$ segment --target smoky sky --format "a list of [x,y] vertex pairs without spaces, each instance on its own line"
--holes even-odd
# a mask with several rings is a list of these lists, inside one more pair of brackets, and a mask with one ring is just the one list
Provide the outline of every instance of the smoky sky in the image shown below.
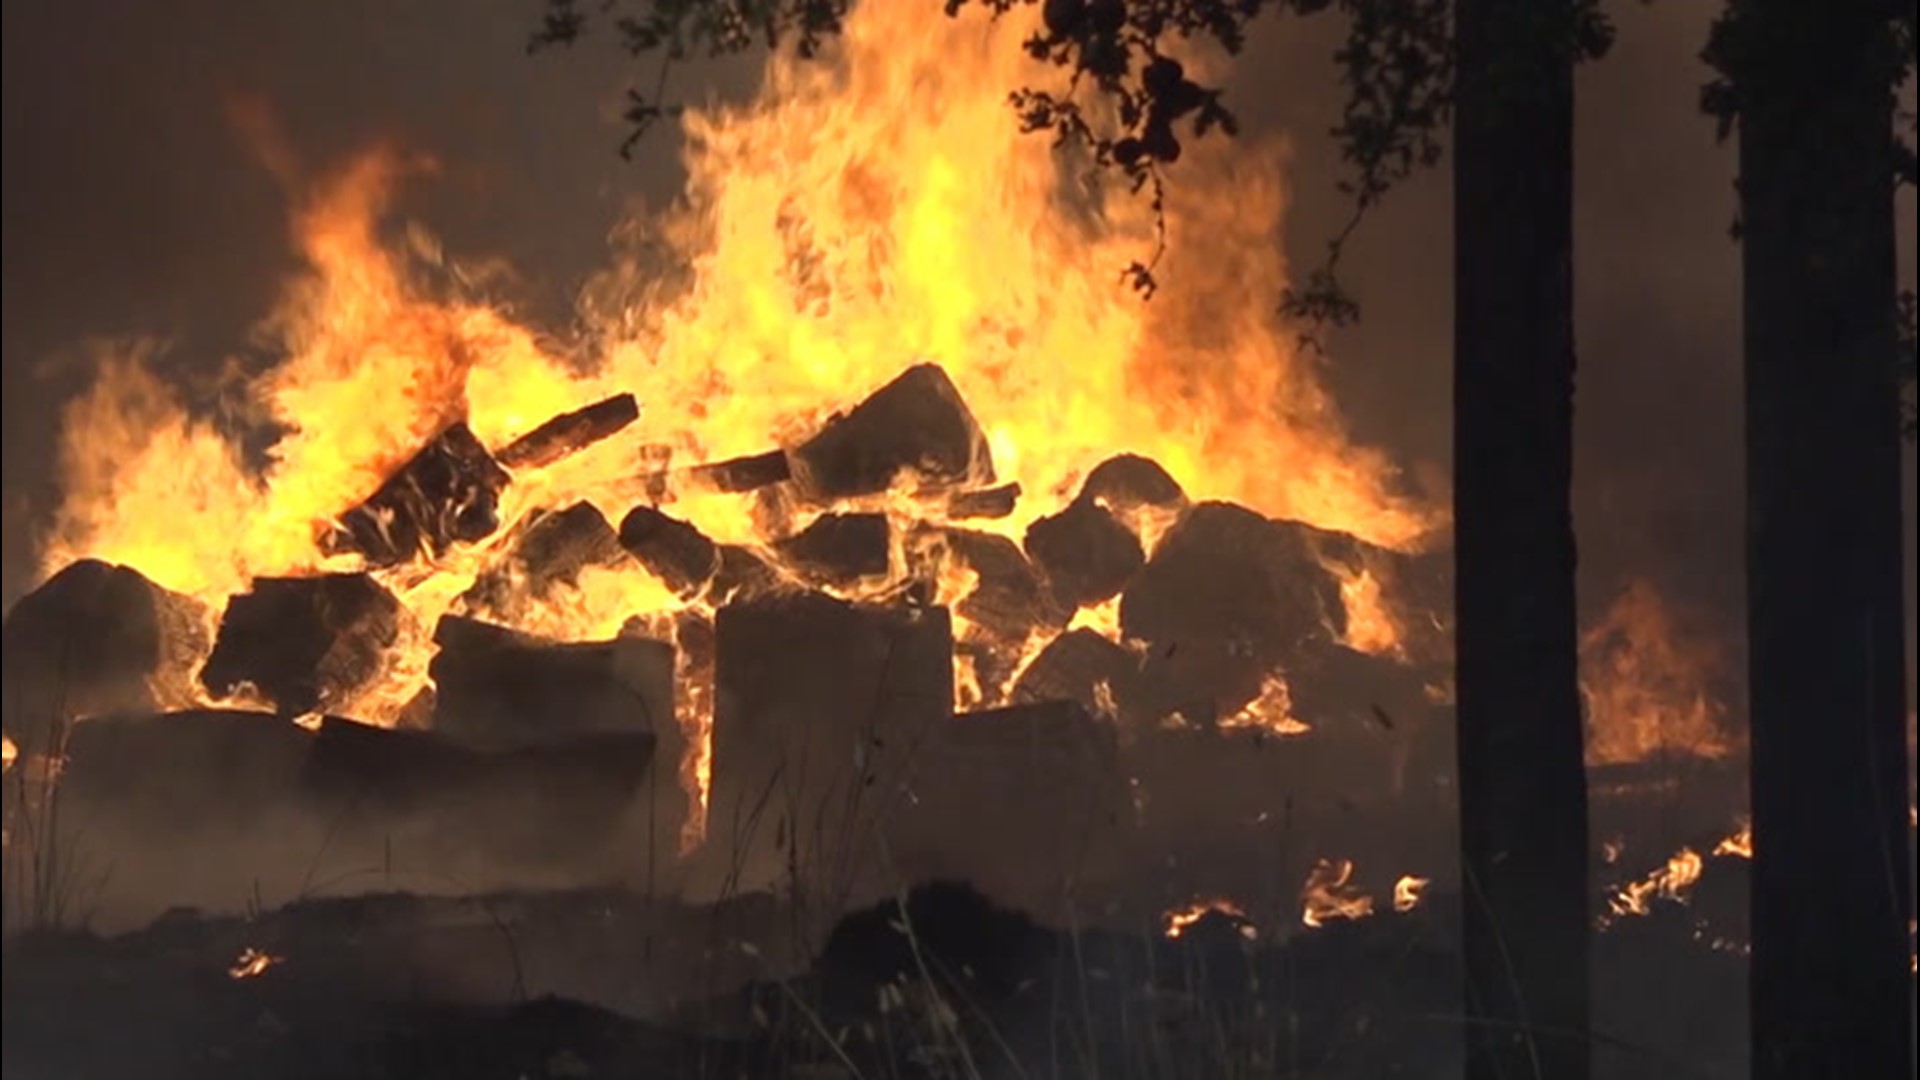
[[[176,372],[210,371],[240,347],[293,266],[282,194],[229,122],[227,104],[242,97],[269,104],[307,165],[327,164],[379,137],[437,156],[445,171],[404,205],[462,255],[503,257],[519,271],[517,299],[532,318],[558,328],[573,290],[607,259],[607,232],[636,199],[658,206],[680,187],[675,132],[657,130],[629,163],[618,156],[620,92],[632,69],[612,41],[588,39],[569,51],[528,58],[523,47],[542,0],[349,0],[282,4],[188,0],[165,5],[72,0],[4,8],[4,589],[9,602],[30,580],[32,539],[57,499],[54,462],[59,405],[85,382],[85,369],[59,360],[79,340],[106,334],[166,337]],[[1578,84],[1575,271],[1580,365],[1576,493],[1584,597],[1591,607],[1637,575],[1735,628],[1742,594],[1738,251],[1731,239],[1733,156],[1694,105],[1707,72],[1696,58],[1716,5],[1708,0],[1614,3],[1620,35],[1612,54],[1583,73]],[[1334,338],[1326,371],[1361,440],[1386,446],[1412,469],[1444,469],[1448,453],[1451,224],[1445,168],[1398,189],[1364,227],[1346,266],[1366,308],[1361,325]],[[1280,19],[1262,25],[1230,87],[1230,100],[1253,135],[1284,134],[1291,146],[1287,251],[1296,266],[1310,262],[1346,210],[1335,184],[1343,168],[1329,136],[1342,95],[1330,59],[1342,29],[1331,21]],[[751,63],[684,70],[675,86],[685,98],[737,93],[751,84]],[[1912,192],[1902,199],[1902,277],[1912,281]]]

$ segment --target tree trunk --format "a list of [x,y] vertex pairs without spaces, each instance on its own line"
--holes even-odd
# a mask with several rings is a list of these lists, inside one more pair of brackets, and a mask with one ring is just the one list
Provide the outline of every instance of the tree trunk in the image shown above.
[[1755,1077],[1911,1077],[1914,1007],[1908,957],[1913,874],[1909,853],[1904,711],[1903,578],[1898,397],[1894,376],[1896,291],[1891,70],[1875,53],[1895,9],[1880,0],[1754,0],[1734,7],[1745,58],[1731,74],[1741,107],[1739,163],[1743,234],[1749,639],[1754,840],[1751,993]]
[[1458,754],[1465,913],[1467,1077],[1577,1079],[1588,1074],[1588,849],[1582,713],[1578,686],[1574,540],[1570,502],[1574,357],[1572,326],[1572,0],[1461,0],[1456,6],[1457,77],[1454,121],[1455,243],[1455,504],[1457,575]]

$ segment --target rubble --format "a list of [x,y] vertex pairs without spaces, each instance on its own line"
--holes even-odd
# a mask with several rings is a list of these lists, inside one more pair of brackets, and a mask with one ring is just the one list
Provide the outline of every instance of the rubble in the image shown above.
[[708,836],[732,853],[749,889],[802,874],[813,887],[839,889],[876,868],[848,863],[871,850],[872,829],[899,797],[899,780],[930,726],[948,720],[953,699],[953,640],[945,609],[884,607],[851,603],[806,591],[729,604],[718,611],[711,797]]
[[1036,520],[1026,531],[1023,548],[1045,576],[1055,601],[1069,611],[1114,597],[1146,563],[1139,538],[1109,512],[1089,499],[1079,499],[1057,514]]
[[887,492],[902,471],[911,471],[923,485],[992,484],[993,468],[984,434],[947,374],[935,364],[914,365],[846,413],[830,419],[816,435],[790,453],[797,481],[816,499],[826,501]]
[[800,532],[775,543],[774,550],[785,563],[806,577],[821,584],[843,588],[859,584],[862,580],[886,575],[891,565],[891,529],[886,515],[877,513],[828,513],[820,516]]
[[499,464],[510,470],[527,470],[547,466],[617,433],[638,419],[641,410],[633,394],[623,393],[553,418],[511,443],[496,455]]
[[543,745],[588,734],[640,732],[677,742],[674,706],[674,649],[664,642],[626,636],[599,642],[558,642],[472,619],[451,615],[441,619],[434,636],[439,649],[429,668],[436,686],[433,730],[468,745],[493,748]]
[[621,523],[618,539],[620,545],[678,595],[691,597],[704,589],[720,569],[720,554],[715,544],[690,523],[672,517],[653,507],[641,506],[630,511]]
[[337,526],[323,538],[323,548],[330,554],[357,552],[374,568],[389,567],[419,558],[443,556],[455,543],[473,543],[488,537],[499,527],[498,500],[511,477],[463,423],[456,423],[439,435],[383,483],[370,498],[342,516]]
[[404,615],[395,597],[366,574],[329,574],[310,577],[256,577],[250,592],[232,596],[223,615],[214,648],[201,674],[201,682],[214,697],[229,697],[246,684],[279,711],[290,714],[340,710],[387,669],[390,649],[400,637]]
[[195,600],[165,590],[133,569],[87,558],[69,565],[15,604],[0,630],[0,683],[4,683],[4,731],[21,752],[32,754],[57,749],[70,719],[114,712],[133,712],[182,707],[194,700],[193,672],[208,651],[208,611]]

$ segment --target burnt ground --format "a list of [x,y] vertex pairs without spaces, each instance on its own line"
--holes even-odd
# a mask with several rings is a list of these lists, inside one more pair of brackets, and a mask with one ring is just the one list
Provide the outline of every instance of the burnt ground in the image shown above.
[[[1448,902],[1253,943],[1230,918],[1209,915],[1175,941],[1150,933],[1058,932],[996,907],[963,887],[935,886],[841,920],[811,962],[780,977],[781,912],[763,900],[694,909],[655,904],[628,893],[572,892],[450,900],[396,894],[310,901],[241,918],[175,912],[140,931],[108,938],[82,933],[19,934],[5,945],[3,1063],[9,1079],[286,1078],[550,1079],[586,1077],[1297,1077],[1301,1079],[1457,1076],[1457,975]],[[1669,905],[1596,937],[1597,996],[1616,1035],[1595,1042],[1601,1076],[1740,1076],[1744,960],[1695,939],[1697,917]],[[248,948],[281,958],[255,977],[233,978],[228,971]]]

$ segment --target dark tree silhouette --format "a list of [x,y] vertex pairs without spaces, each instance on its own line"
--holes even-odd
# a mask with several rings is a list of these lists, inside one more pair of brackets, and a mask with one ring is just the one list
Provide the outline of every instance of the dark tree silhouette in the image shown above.
[[[1349,20],[1349,35],[1336,57],[1349,96],[1336,136],[1351,168],[1341,187],[1352,199],[1353,216],[1330,240],[1325,260],[1282,305],[1310,327],[1356,319],[1359,309],[1337,274],[1341,249],[1365,213],[1414,170],[1438,162],[1445,125],[1454,122],[1456,199],[1455,462],[1461,820],[1468,898],[1466,919],[1468,1076],[1476,1080],[1587,1075],[1588,846],[1570,500],[1574,360],[1571,293],[1572,71],[1576,62],[1603,54],[1612,34],[1589,0],[1046,0],[1044,28],[1027,43],[1029,53],[1073,72],[1072,91],[1061,95],[1016,88],[1010,97],[1023,126],[1083,146],[1157,200],[1164,166],[1179,159],[1181,137],[1233,130],[1233,117],[1216,89],[1197,85],[1162,50],[1170,38],[1204,36],[1237,52],[1250,20],[1266,9],[1309,13],[1336,6]],[[636,54],[658,54],[662,65],[655,90],[631,99],[635,136],[671,110],[660,96],[668,65],[683,57],[789,43],[808,53],[841,26],[848,0],[774,0],[745,4],[665,0],[631,4],[617,23],[623,43]],[[574,0],[554,0],[535,45],[572,42],[587,25]],[[1116,112],[1118,124],[1095,123],[1084,94]],[[1152,260],[1131,268],[1137,285],[1152,291]],[[978,0],[998,12],[1039,0]]]
[[1575,580],[1576,557],[1570,496],[1573,451],[1572,180],[1573,70],[1578,48],[1576,6],[1567,0],[1457,0],[1454,115],[1456,636],[1468,1027],[1469,1077],[1580,1077],[1588,1074],[1588,893],[1587,812]]
[[1747,539],[1753,813],[1752,1022],[1755,1077],[1910,1077],[1913,1073],[1913,1007],[1908,955],[1913,879],[1907,837],[1899,395],[1892,358],[1897,354],[1894,186],[1913,161],[1895,140],[1895,97],[1912,55],[1913,5],[1907,0],[1734,0],[1715,27],[1705,56],[1722,77],[1705,92],[1704,105],[1739,134],[1739,196],[1744,288]]

